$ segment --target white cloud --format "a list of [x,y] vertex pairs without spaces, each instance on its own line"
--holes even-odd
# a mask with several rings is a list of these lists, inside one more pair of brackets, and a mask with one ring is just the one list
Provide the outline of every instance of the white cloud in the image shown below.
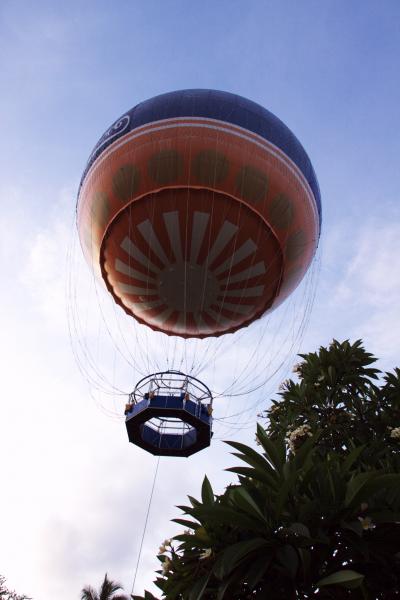
[[[65,306],[66,255],[71,233],[70,193],[66,191],[53,203],[54,211],[46,220],[46,228],[22,219],[20,213],[5,214],[1,225],[0,254],[2,272],[7,275],[7,294],[3,298],[1,359],[4,369],[0,423],[0,455],[6,457],[1,472],[8,485],[0,500],[1,530],[0,564],[12,587],[28,592],[36,598],[69,599],[78,595],[80,587],[87,583],[99,585],[106,570],[130,591],[156,459],[127,443],[123,421],[109,419],[98,410],[74,363],[68,339]],[[326,244],[313,328],[306,337],[314,340],[309,350],[333,337],[364,337],[369,348],[388,360],[395,359],[399,334],[396,302],[400,291],[400,276],[397,259],[400,249],[400,225],[372,220],[350,236],[346,228],[333,231]],[[135,591],[150,587],[157,564],[155,554],[160,541],[178,529],[168,521],[179,514],[174,504],[185,503],[186,494],[199,495],[201,481],[206,471],[219,492],[231,478],[222,469],[233,462],[217,437],[235,437],[251,444],[252,440],[256,410],[230,420],[240,422],[240,429],[216,426],[216,435],[211,448],[187,460],[162,459]],[[265,355],[250,337],[245,337],[233,361],[219,357],[233,376],[250,352],[256,350],[253,362],[266,361]],[[264,395],[253,394],[216,405],[216,416],[241,410],[258,398],[267,403],[266,389]],[[110,361],[108,351],[95,356],[106,366]],[[96,328],[86,327],[86,333],[96,342]],[[20,205],[21,193],[14,190],[15,204]],[[118,363],[119,355],[112,351],[112,361]],[[210,374],[214,373],[216,363],[211,362]],[[140,345],[134,352],[144,353]],[[113,376],[118,379],[118,367]]]
[[398,301],[400,294],[400,262],[398,258],[400,254],[400,224],[375,221],[372,221],[362,228],[354,244],[356,252],[347,270],[344,285],[353,290],[353,299],[356,295],[354,289],[360,287],[360,301],[378,309],[388,306],[392,306]]
[[[2,366],[2,401],[0,405],[0,455],[2,459],[2,493],[0,499],[0,564],[11,586],[36,598],[54,598],[65,600],[78,596],[80,588],[87,583],[98,585],[107,571],[130,591],[156,459],[128,443],[123,420],[114,421],[104,416],[90,399],[89,391],[76,368],[69,343],[64,299],[65,261],[71,222],[62,194],[60,199],[53,200],[54,214],[46,220],[46,230],[36,222],[21,218],[22,212],[3,213],[1,222],[0,267],[7,280],[0,318],[2,337],[0,359]],[[190,463],[186,460],[162,460],[137,583],[137,591],[150,586],[157,561],[155,556],[160,540],[178,529],[168,521],[178,513],[175,503],[184,503],[187,492],[197,496],[205,470],[219,482],[220,490],[228,477],[219,475],[226,463],[226,450],[216,443],[213,448],[191,459]],[[16,205],[21,205],[26,193],[15,191]]]
[[363,339],[367,349],[380,357],[380,368],[389,369],[398,363],[400,328],[399,310],[400,288],[400,221],[397,209],[386,207],[387,219],[375,216],[357,223],[340,223],[330,228],[324,242],[321,276],[314,311],[311,330],[307,336],[308,349],[312,349],[318,344],[327,344],[333,336],[338,339]]

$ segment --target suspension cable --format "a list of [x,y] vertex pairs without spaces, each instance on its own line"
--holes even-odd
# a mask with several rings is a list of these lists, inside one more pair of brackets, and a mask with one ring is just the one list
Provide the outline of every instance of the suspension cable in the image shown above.
[[160,460],[160,456],[158,456],[155,469],[152,486],[149,499],[145,520],[142,536],[140,544],[138,556],[136,565],[132,587],[131,591],[131,595],[133,595],[135,585],[139,567],[141,556],[143,544],[145,536],[151,507],[155,486],[158,471]]

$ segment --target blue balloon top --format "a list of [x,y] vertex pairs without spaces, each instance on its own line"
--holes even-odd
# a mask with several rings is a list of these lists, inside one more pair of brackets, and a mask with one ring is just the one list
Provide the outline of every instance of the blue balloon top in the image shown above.
[[243,97],[227,92],[204,89],[188,89],[161,94],[140,103],[122,116],[105,132],[96,145],[90,157],[81,181],[81,185],[87,172],[94,161],[112,142],[138,127],[156,121],[170,118],[185,117],[201,117],[215,119],[233,124],[241,127],[259,135],[279,148],[298,166],[309,184],[315,198],[321,224],[321,200],[318,182],[309,157],[300,142],[287,126],[272,113],[258,104]]

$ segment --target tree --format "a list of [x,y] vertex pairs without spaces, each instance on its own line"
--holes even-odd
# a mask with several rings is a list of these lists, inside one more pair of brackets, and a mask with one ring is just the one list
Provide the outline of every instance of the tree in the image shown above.
[[106,572],[104,579],[98,593],[90,586],[86,586],[82,589],[81,596],[81,600],[128,600],[128,596],[124,594],[118,594],[117,592],[123,588],[120,584],[109,579]]
[[[298,381],[289,380],[284,383],[279,398],[264,415],[267,426],[257,425],[258,451],[238,442],[228,442],[243,464],[227,469],[239,476],[238,483],[228,486],[223,495],[216,496],[207,478],[204,479],[200,500],[189,497],[190,505],[180,507],[186,518],[174,519],[187,530],[160,546],[159,559],[162,567],[155,582],[169,600],[277,599],[348,599],[391,600],[400,597],[400,371],[383,374],[371,366],[376,359],[365,351],[360,341],[354,343],[333,341],[330,347],[305,355],[295,369]],[[144,598],[155,599],[147,591]]]
[[15,592],[16,591],[11,591],[7,588],[6,584],[6,580],[4,576],[0,576],[0,600],[31,600],[25,595],[20,595]]
[[298,383],[291,380],[284,382],[280,401],[273,401],[272,406],[264,413],[268,421],[267,431],[273,439],[286,434],[289,447],[293,450],[303,442],[304,438],[319,432],[317,450],[323,456],[330,451],[346,455],[356,445],[365,446],[358,460],[359,468],[370,469],[390,464],[399,472],[400,462],[400,431],[396,431],[400,423],[400,369],[395,369],[393,374],[388,373],[383,376],[377,369],[370,367],[376,360],[371,354],[365,351],[360,340],[351,345],[348,341],[341,343],[334,340],[328,348],[320,348],[319,352],[300,356],[303,360],[294,367],[294,372],[300,377]]

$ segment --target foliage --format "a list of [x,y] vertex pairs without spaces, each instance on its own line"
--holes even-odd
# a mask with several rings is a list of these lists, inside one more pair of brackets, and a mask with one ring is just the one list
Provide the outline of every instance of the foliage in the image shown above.
[[383,376],[376,368],[370,366],[377,360],[371,354],[365,351],[360,340],[351,345],[348,341],[341,343],[334,340],[328,348],[320,348],[319,352],[300,355],[303,360],[293,368],[300,380],[296,382],[291,380],[284,382],[280,401],[273,401],[269,410],[265,413],[269,421],[268,432],[273,437],[279,435],[288,435],[301,426],[308,426],[311,433],[320,432],[318,448],[322,455],[333,450],[340,453],[347,453],[356,445],[366,445],[358,460],[360,468],[375,468],[387,465],[388,460],[395,469],[400,469],[400,445],[397,438],[391,433],[400,425],[400,369],[396,368],[393,373],[387,373]]
[[118,594],[117,592],[123,588],[120,584],[109,579],[107,573],[106,573],[103,581],[100,587],[99,592],[97,592],[90,586],[86,586],[82,589],[81,596],[81,600],[128,600],[128,596],[124,594]]
[[25,595],[20,595],[15,592],[16,591],[11,591],[7,588],[6,583],[6,579],[2,576],[0,576],[0,600],[31,600]]
[[[189,497],[190,505],[180,507],[186,518],[174,520],[187,529],[183,533],[163,543],[158,557],[162,567],[155,582],[162,591],[164,597],[172,600],[275,599],[352,599],[387,600],[400,598],[400,370],[383,376],[371,366],[375,359],[363,349],[361,342],[340,344],[334,341],[329,348],[321,348],[319,352],[302,356],[303,362],[295,368],[300,382],[285,382],[280,401],[273,404],[267,429],[258,424],[257,435],[260,452],[238,442],[228,442],[242,464],[228,469],[239,476],[238,483],[227,488],[224,494],[216,497],[207,478],[203,482],[201,500]],[[144,599],[155,600],[154,596],[147,591]]]

